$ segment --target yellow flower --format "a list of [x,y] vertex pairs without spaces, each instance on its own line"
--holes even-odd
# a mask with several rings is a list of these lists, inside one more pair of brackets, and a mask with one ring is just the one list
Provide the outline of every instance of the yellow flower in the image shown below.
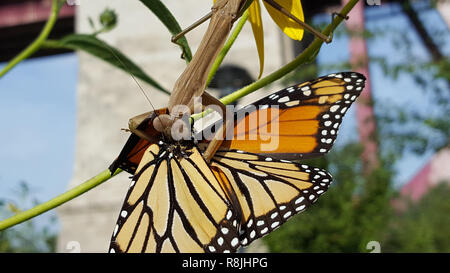
[[[261,9],[259,0],[254,0],[249,7],[249,20],[251,24],[258,52],[260,63],[260,74],[258,78],[262,75],[264,63],[264,46],[263,27],[261,17]],[[282,31],[291,38],[295,40],[301,40],[303,37],[304,30],[299,24],[271,6],[271,5],[262,0],[269,14]],[[300,20],[304,22],[304,16],[302,6],[300,0],[274,0],[275,2]]]

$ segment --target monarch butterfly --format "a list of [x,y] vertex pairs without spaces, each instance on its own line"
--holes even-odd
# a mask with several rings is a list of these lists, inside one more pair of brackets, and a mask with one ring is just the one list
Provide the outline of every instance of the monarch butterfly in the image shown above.
[[[208,164],[203,158],[202,152],[207,141],[203,140],[198,144],[192,140],[175,142],[167,141],[152,126],[152,122],[159,114],[166,113],[167,109],[156,110],[137,127],[159,141],[151,142],[132,134],[119,156],[109,168],[113,172],[119,167],[134,175],[111,239],[110,252],[233,252],[279,227],[291,217],[312,205],[329,187],[332,179],[328,171],[285,160],[315,157],[327,153],[333,145],[344,114],[359,95],[365,85],[365,76],[355,72],[342,72],[283,89],[254,103],[258,108],[248,111],[245,107],[235,113],[234,139],[226,139]],[[252,141],[252,135],[259,133],[264,126],[269,126],[274,122],[279,122],[279,133],[270,137],[278,138],[280,145],[269,151],[262,151],[259,145],[263,142],[260,137]],[[236,129],[255,115],[265,114],[275,107],[279,108],[278,114],[269,121],[258,120],[257,125],[246,125],[244,132]],[[245,136],[238,138],[238,133]]]

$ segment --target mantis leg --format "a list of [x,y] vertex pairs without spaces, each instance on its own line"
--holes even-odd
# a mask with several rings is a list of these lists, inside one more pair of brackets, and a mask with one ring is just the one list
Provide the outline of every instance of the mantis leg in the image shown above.
[[222,126],[218,129],[213,138],[207,147],[203,155],[206,161],[209,162],[221,145],[226,136],[226,132],[227,128],[231,128],[233,124],[234,120],[226,120],[226,106],[219,100],[205,91],[202,95],[202,103],[204,107],[211,105],[216,105],[220,107],[222,111],[222,115],[223,121]]
[[149,117],[156,116],[156,112],[148,112],[141,114],[130,119],[128,124],[129,128],[129,132],[130,131],[134,134],[150,142],[155,143],[158,141],[155,137],[149,135],[144,131],[142,131],[139,127],[142,123],[143,121]]
[[[190,26],[184,29],[176,35],[172,36],[171,41],[174,43],[176,43],[178,39],[179,39],[189,32],[191,31],[212,17],[214,11],[210,11],[210,12],[190,25]],[[241,9],[239,11],[236,15],[236,16],[235,20],[241,16],[245,10],[246,10],[253,0],[246,0],[242,5]],[[230,0],[218,0],[212,8],[214,10],[219,9],[225,5],[225,3],[229,1]]]

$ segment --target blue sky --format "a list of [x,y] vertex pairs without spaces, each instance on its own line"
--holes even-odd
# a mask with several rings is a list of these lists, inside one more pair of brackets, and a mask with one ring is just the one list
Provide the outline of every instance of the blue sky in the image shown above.
[[[0,138],[0,198],[11,198],[19,181],[25,181],[33,188],[33,196],[41,201],[45,201],[66,190],[73,171],[76,125],[76,90],[78,67],[76,54],[65,54],[57,56],[32,59],[22,63],[0,80],[0,123],[2,127]],[[415,85],[414,81],[406,77],[401,77],[397,80],[386,78],[377,66],[371,65],[372,88],[375,99],[381,102],[385,101],[410,107],[415,105],[425,111],[431,110],[432,102]],[[426,61],[428,55],[404,16],[399,15],[370,20],[367,24],[367,29],[400,29],[408,31],[407,35],[412,39],[415,54]],[[412,177],[430,158],[431,152],[421,156],[406,154],[397,165],[398,174],[397,176],[398,186]],[[323,47],[318,58],[320,63],[346,62],[348,58],[348,40],[344,37],[336,37],[332,44]],[[395,62],[396,57],[393,45],[382,39],[371,40],[368,45],[370,56],[384,56]],[[354,107],[343,123],[337,145],[353,139],[357,139],[354,112]],[[431,25],[444,27],[444,23],[435,9],[420,14]],[[387,11],[386,8],[374,7],[367,11],[368,16]],[[447,45],[443,51],[450,55],[449,35],[447,35]],[[322,74],[336,71],[322,71]]]
[[33,196],[39,200],[44,201],[64,191],[67,187],[72,174],[75,144],[76,114],[76,90],[78,67],[78,62],[75,54],[71,53],[55,56],[31,59],[23,62],[7,74],[0,81],[0,90],[2,94],[0,102],[0,123],[2,127],[0,137],[0,198],[11,198],[17,189],[17,184],[21,181],[26,181],[33,191]]

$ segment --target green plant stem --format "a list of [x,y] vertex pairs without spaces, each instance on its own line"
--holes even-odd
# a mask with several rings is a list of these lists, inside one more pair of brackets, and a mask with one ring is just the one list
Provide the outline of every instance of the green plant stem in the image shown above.
[[123,170],[119,169],[111,176],[110,170],[106,170],[94,177],[81,184],[70,190],[48,201],[38,205],[28,210],[19,213],[11,217],[0,222],[0,231],[23,222],[57,207],[62,204],[67,202],[101,184],[122,171]]
[[230,49],[233,44],[240,33],[247,20],[249,16],[249,14],[248,10],[246,10],[241,17],[233,31],[221,50],[214,62],[208,75],[206,86],[208,86],[210,82],[216,73]]
[[37,38],[21,52],[9,62],[7,64],[0,72],[0,78],[2,77],[13,68],[22,61],[29,57],[34,53],[41,48],[42,43],[46,40],[52,30],[54,25],[57,20],[59,12],[62,6],[65,1],[57,0],[52,0],[52,7],[50,16],[41,32]]
[[[119,169],[112,176],[108,170],[107,170],[76,187],[48,201],[0,222],[0,231],[30,219],[62,204],[88,191],[106,181],[123,170]],[[224,104],[228,104],[274,81],[285,75],[300,65],[310,60],[312,56],[315,56],[323,43],[324,42],[316,38],[311,45],[291,62],[284,67],[261,79],[256,82],[245,87],[221,99]],[[323,34],[328,35],[337,28],[337,27],[343,20],[341,17],[337,16],[327,28],[323,32]],[[343,8],[340,13],[344,16],[346,16],[359,0],[350,0]],[[201,113],[196,116],[200,115],[198,118],[203,114]]]

